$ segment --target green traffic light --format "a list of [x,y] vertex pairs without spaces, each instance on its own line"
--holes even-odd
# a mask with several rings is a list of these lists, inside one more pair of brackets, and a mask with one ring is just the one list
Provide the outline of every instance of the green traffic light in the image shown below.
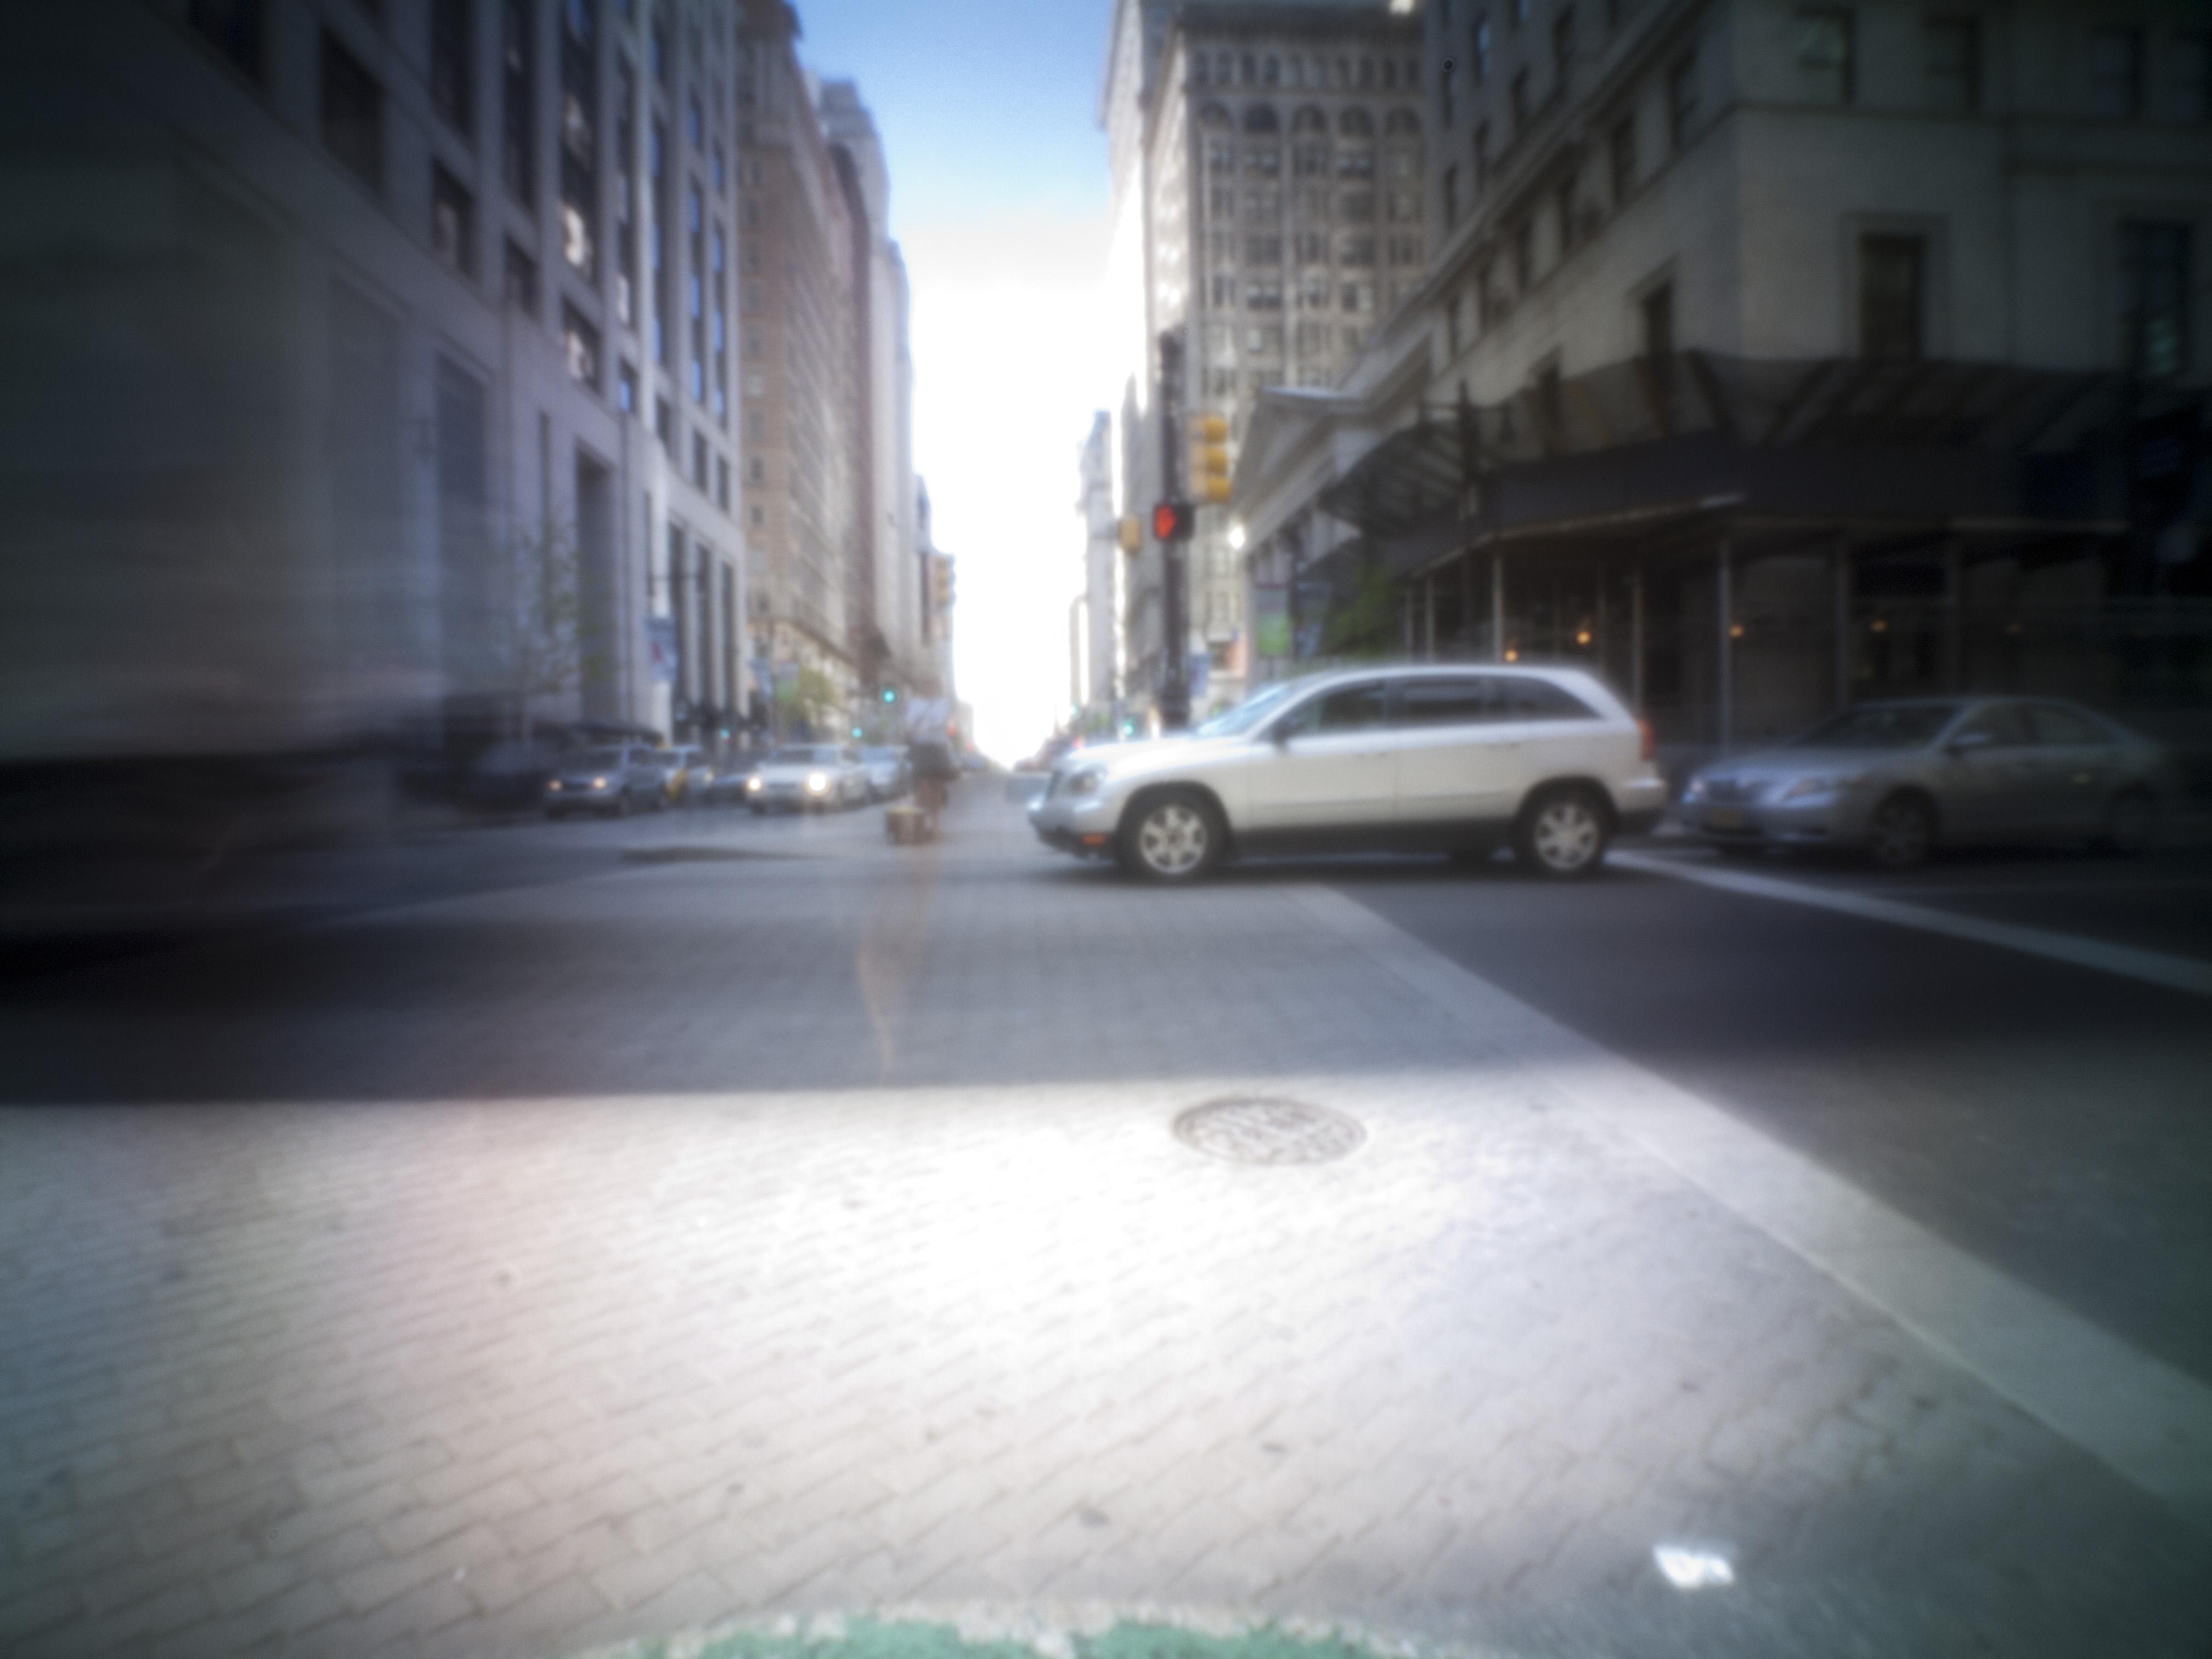
[[884,687],[881,694],[881,700],[886,704],[894,704],[897,702],[898,693],[895,688]]

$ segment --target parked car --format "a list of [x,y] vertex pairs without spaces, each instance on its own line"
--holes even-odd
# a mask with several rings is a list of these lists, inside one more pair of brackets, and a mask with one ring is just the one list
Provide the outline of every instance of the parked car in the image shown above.
[[765,757],[763,752],[738,750],[732,753],[717,764],[700,798],[704,804],[716,805],[738,804],[747,799],[747,785]]
[[1845,709],[1783,746],[1707,766],[1689,780],[1679,809],[1684,826],[1724,854],[1753,854],[1771,848],[1835,848],[1863,852],[1888,868],[1915,866],[1947,847],[2048,840],[2088,841],[2122,853],[2140,852],[2148,842],[2166,787],[2167,757],[2160,747],[2077,705],[2052,698],[1982,697],[1878,702]]
[[861,757],[867,772],[871,800],[885,801],[895,799],[905,794],[911,785],[911,769],[908,754],[902,747],[887,746],[867,746],[861,750]]
[[1597,678],[1576,669],[1419,666],[1343,670],[1272,685],[1185,737],[1079,751],[1060,761],[1030,813],[1034,829],[1048,844],[1083,854],[1115,856],[1129,870],[1162,880],[1191,880],[1225,857],[1305,850],[1425,849],[1484,856],[1509,842],[1527,867],[1550,878],[1583,877],[1596,870],[1614,833],[1650,828],[1662,811],[1666,790],[1652,763],[1650,734]]
[[676,804],[694,803],[702,799],[715,776],[715,768],[702,747],[686,744],[654,750],[655,761],[662,769],[669,799]]
[[848,744],[784,745],[768,755],[746,783],[748,804],[757,814],[780,807],[799,811],[826,811],[866,805],[868,795],[867,774],[857,750]]
[[462,798],[469,805],[488,809],[529,809],[544,803],[546,782],[556,775],[562,758],[561,751],[549,744],[507,741],[492,744],[470,763],[462,779]]
[[563,756],[544,787],[544,804],[548,817],[559,818],[579,810],[619,817],[635,808],[659,809],[667,804],[665,775],[653,757],[657,750],[640,745],[610,745],[574,751]]

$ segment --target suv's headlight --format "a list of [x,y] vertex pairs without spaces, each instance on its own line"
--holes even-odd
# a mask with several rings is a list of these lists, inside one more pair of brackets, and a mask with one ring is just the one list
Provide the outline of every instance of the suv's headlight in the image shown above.
[[1093,769],[1073,772],[1066,780],[1063,793],[1073,796],[1086,795],[1097,793],[1103,781],[1103,773]]
[[764,787],[763,780],[757,774],[747,778],[745,787],[748,792],[760,792]]
[[810,793],[819,793],[826,792],[830,781],[826,774],[817,772],[808,774],[805,781],[805,787]]

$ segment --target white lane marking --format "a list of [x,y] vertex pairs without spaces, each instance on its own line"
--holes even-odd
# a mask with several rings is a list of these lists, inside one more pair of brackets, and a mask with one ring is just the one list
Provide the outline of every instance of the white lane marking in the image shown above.
[[1700,867],[1672,859],[1614,851],[1607,861],[1618,866],[1748,896],[1778,901],[1973,941],[2205,996],[2212,996],[2212,963],[2094,939],[1909,904],[1869,895],[1729,870]]
[[1954,1245],[1727,1111],[1613,1054],[1443,956],[1344,895],[1322,886],[1287,890],[1314,919],[1437,1006],[1469,1044],[1497,1060],[1522,1057],[1531,1077],[1553,1089],[2045,1425],[2201,1528],[2212,1532],[2212,1387],[2126,1342]]

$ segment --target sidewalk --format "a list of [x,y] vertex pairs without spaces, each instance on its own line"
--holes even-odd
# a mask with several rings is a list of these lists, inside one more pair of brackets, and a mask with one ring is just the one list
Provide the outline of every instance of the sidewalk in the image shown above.
[[[0,1440],[14,1497],[0,1567],[0,1646],[13,1655],[558,1655],[755,1615],[914,1605],[1176,1607],[1335,1620],[1517,1654],[2197,1653],[2212,1595],[2203,1543],[2168,1511],[1584,1109],[1501,994],[1474,992],[1455,1020],[1322,932],[1295,883],[1159,893],[1037,854],[1016,810],[969,792],[938,848],[890,849],[871,814],[824,823],[804,860],[632,866],[611,879],[520,889],[337,925],[320,935],[345,960],[431,928],[447,953],[487,940],[461,980],[364,993],[290,1041],[387,1085],[446,1078],[447,1094],[0,1114]],[[728,1054],[726,1088],[514,1095],[465,1084],[498,1042],[555,1043],[579,1027],[600,1040]],[[1313,1104],[1357,1127],[1357,1146],[1329,1162],[1255,1164],[1283,1134],[1177,1135],[1189,1108],[1251,1094]],[[1727,1562],[1730,1583],[1678,1589],[1656,1565],[1660,1548]],[[208,1010],[194,1042],[250,1042],[252,1011]],[[507,941],[590,938],[600,958]]]

